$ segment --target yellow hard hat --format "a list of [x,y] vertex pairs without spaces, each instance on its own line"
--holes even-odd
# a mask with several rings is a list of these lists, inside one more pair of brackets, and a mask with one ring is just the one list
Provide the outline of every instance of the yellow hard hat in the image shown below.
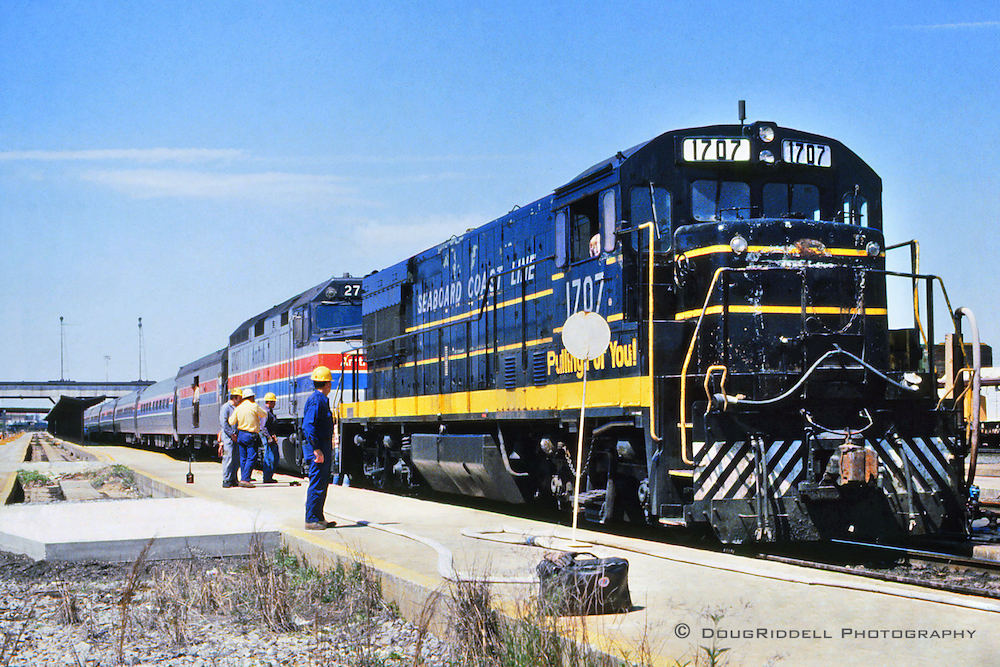
[[315,368],[311,374],[311,378],[313,381],[326,382],[332,381],[332,373],[328,367],[321,365]]
[[276,402],[277,398],[276,396],[273,392],[269,392],[265,395],[264,400],[266,402],[271,401]]
[[229,395],[232,396],[237,396],[241,398],[243,397],[243,393],[241,389],[237,388],[234,388],[230,390]]

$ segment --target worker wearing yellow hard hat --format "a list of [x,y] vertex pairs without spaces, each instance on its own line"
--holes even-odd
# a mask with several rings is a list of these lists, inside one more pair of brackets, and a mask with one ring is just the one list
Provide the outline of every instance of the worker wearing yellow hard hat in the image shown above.
[[234,448],[237,435],[237,429],[229,423],[229,418],[234,412],[237,406],[242,402],[243,392],[238,388],[232,387],[229,392],[229,400],[221,406],[219,418],[221,427],[218,437],[219,445],[218,451],[222,461],[222,488],[230,488],[237,485],[237,477],[238,457],[234,457]]
[[312,371],[311,378],[314,382],[326,382],[328,383],[332,381],[332,374],[329,368],[323,365],[319,365]]
[[306,496],[305,517],[305,528],[311,530],[320,530],[337,525],[333,522],[327,522],[324,515],[324,508],[330,476],[333,453],[333,420],[328,396],[331,390],[332,374],[329,368],[323,365],[317,365],[311,374],[315,390],[306,400],[303,418],[303,455],[309,471],[309,483]]
[[238,487],[253,488],[252,474],[261,438],[262,423],[266,415],[265,410],[255,403],[255,390],[250,386],[243,391],[243,400],[229,417],[229,425],[237,428],[237,435],[235,443],[238,447],[240,462],[240,478]]
[[273,476],[279,455],[275,430],[277,419],[274,413],[277,397],[273,392],[269,392],[263,397],[266,409],[266,416],[262,418],[262,427],[261,432],[263,452],[262,457],[263,484],[272,484],[276,482]]

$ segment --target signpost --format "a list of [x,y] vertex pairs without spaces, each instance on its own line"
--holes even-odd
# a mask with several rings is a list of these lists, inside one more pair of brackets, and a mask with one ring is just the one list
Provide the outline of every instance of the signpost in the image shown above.
[[576,543],[576,535],[578,522],[580,485],[583,460],[584,418],[585,418],[587,373],[590,361],[603,356],[610,343],[610,328],[605,319],[599,314],[586,311],[580,311],[567,318],[562,330],[562,339],[565,349],[574,357],[583,361],[582,392],[575,476],[572,533],[572,541]]

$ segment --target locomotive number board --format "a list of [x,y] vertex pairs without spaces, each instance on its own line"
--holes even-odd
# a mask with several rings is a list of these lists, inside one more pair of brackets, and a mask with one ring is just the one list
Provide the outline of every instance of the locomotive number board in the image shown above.
[[831,167],[831,150],[827,145],[796,141],[786,139],[782,141],[782,152],[783,160],[787,163],[823,167]]
[[682,148],[684,161],[691,162],[745,162],[750,160],[751,152],[751,143],[749,139],[738,138],[691,137],[683,139]]

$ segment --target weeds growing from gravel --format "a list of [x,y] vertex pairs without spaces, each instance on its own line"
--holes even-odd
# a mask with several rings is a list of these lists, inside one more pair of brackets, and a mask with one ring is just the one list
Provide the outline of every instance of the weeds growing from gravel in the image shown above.
[[452,624],[457,651],[457,667],[620,667],[637,664],[620,661],[589,648],[586,616],[573,617],[574,627],[562,622],[551,601],[540,600],[533,598],[521,604],[510,614],[501,614],[497,609],[490,584],[480,581],[460,581],[453,584],[451,604]]
[[103,468],[95,474],[91,483],[93,487],[97,489],[101,488],[104,484],[113,479],[117,480],[124,488],[133,490],[137,488],[137,485],[134,472],[126,466],[116,464],[109,467]]
[[148,553],[153,544],[152,537],[144,546],[137,557],[126,580],[122,593],[118,601],[120,612],[120,625],[116,653],[120,664],[123,664],[124,646],[125,635],[131,619],[130,610],[132,603],[139,586],[141,573]]
[[[461,581],[430,595],[416,621],[415,643],[384,645],[385,629],[396,622],[395,610],[383,600],[378,573],[358,556],[356,561],[339,561],[326,571],[307,566],[286,550],[267,551],[259,540],[252,543],[249,559],[191,559],[149,565],[145,552],[117,577],[110,611],[114,613],[100,617],[86,595],[77,606],[72,587],[60,586],[59,622],[82,625],[89,643],[121,664],[141,657],[139,647],[204,646],[206,633],[230,632],[239,625],[238,635],[263,631],[266,636],[297,632],[310,638],[296,655],[307,658],[308,664],[344,667],[422,667],[422,648],[435,615],[449,628],[450,667],[651,667],[654,653],[647,638],[628,654],[618,649],[619,659],[590,648],[589,634],[594,635],[595,616],[562,617],[549,605],[532,596],[501,613],[492,585],[483,581]],[[22,624],[9,626],[0,648],[0,667],[18,663],[14,657],[33,610],[27,604],[17,611]],[[691,648],[690,662],[673,664],[697,667],[731,664],[729,649],[716,643]],[[718,625],[722,611],[705,617]],[[433,654],[438,665],[442,655],[439,647]]]
[[52,480],[47,476],[37,471],[20,469],[17,474],[19,483],[26,488],[30,486],[46,486],[51,484]]
[[17,653],[20,643],[34,615],[35,605],[36,600],[32,599],[29,604],[26,603],[22,609],[20,614],[14,619],[17,624],[15,630],[3,633],[3,640],[0,644],[0,665],[7,667],[11,662]]

